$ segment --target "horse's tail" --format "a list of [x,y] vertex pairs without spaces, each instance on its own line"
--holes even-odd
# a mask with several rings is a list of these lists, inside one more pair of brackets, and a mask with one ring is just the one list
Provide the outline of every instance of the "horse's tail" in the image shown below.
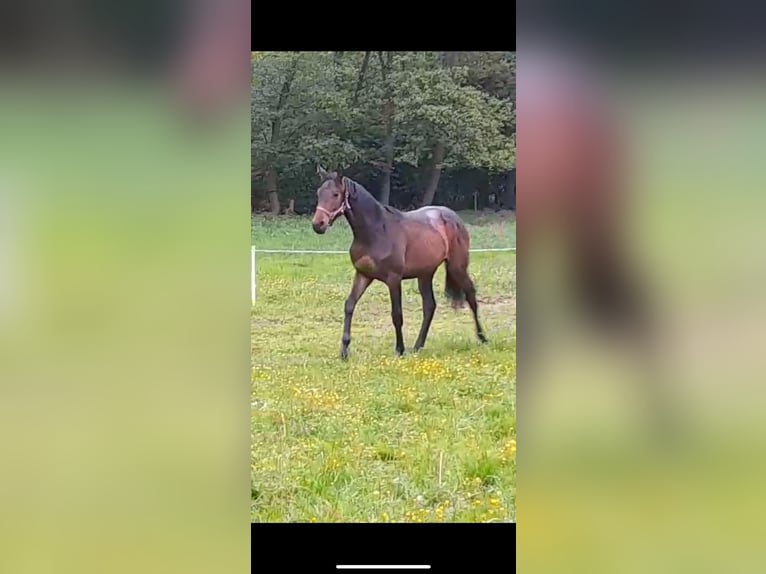
[[460,308],[464,306],[465,300],[465,293],[459,283],[455,274],[451,272],[449,262],[446,267],[445,294],[450,301],[453,308]]
[[462,308],[466,299],[466,289],[470,280],[467,273],[469,260],[470,238],[468,231],[459,217],[455,215],[445,219],[449,240],[449,249],[445,269],[446,273],[445,280],[445,294],[451,302],[453,308]]

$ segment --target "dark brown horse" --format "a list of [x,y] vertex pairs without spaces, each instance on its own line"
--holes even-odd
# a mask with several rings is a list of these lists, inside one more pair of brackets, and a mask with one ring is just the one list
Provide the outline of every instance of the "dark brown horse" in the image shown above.
[[[616,334],[630,337],[647,404],[654,417],[652,428],[661,431],[674,429],[678,410],[667,390],[670,384],[662,347],[664,339],[648,285],[643,282],[639,267],[630,254],[624,231],[628,226],[630,166],[628,133],[595,60],[567,45],[563,47],[544,43],[537,45],[528,43],[518,68],[517,106],[525,111],[517,117],[517,159],[523,195],[517,201],[517,239],[523,261],[534,261],[541,237],[552,230],[565,241],[572,281],[567,287],[576,291],[579,310],[611,339]],[[535,315],[547,302],[537,299],[536,289],[530,288],[522,308],[529,317],[522,327],[527,381],[538,362],[543,340],[536,328]],[[535,388],[527,384],[521,388]]]
[[[518,69],[517,105],[525,111],[518,117],[517,154],[523,196],[517,199],[517,238],[522,254],[533,250],[538,238],[552,229],[565,238],[572,264],[573,287],[591,318],[604,325],[610,324],[635,331],[643,327],[645,301],[639,293],[639,284],[625,249],[626,183],[626,160],[625,137],[607,92],[599,82],[599,76],[588,60],[571,53],[550,49],[543,50],[532,44]],[[533,289],[528,301],[536,295]],[[534,326],[525,326],[525,333]]]
[[453,211],[443,206],[428,206],[406,213],[381,204],[361,185],[336,172],[329,173],[319,166],[317,171],[322,181],[317,193],[318,203],[312,222],[314,231],[322,235],[341,214],[346,218],[353,232],[353,240],[350,250],[351,261],[356,271],[351,291],[345,303],[345,316],[340,355],[347,359],[352,317],[356,304],[374,279],[385,283],[389,289],[391,301],[391,314],[396,336],[396,353],[401,356],[404,352],[401,283],[403,279],[417,279],[423,303],[423,319],[420,332],[414,346],[416,351],[424,346],[436,306],[433,290],[433,276],[440,265],[446,262],[446,294],[455,307],[460,307],[466,299],[473,314],[477,337],[482,343],[487,341],[479,321],[475,287],[467,271],[469,259],[469,235],[459,216]]

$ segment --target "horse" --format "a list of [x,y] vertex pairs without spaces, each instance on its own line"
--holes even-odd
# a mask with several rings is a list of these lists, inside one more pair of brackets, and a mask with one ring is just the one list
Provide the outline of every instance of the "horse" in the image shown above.
[[572,264],[572,288],[592,320],[604,326],[611,325],[637,332],[644,327],[645,302],[626,252],[625,238],[622,234],[626,212],[626,144],[622,126],[596,70],[576,54],[557,53],[533,45],[518,71],[520,80],[516,103],[525,110],[518,120],[517,165],[521,165],[522,198],[517,200],[517,238],[523,258],[535,245],[539,236],[553,229],[565,239]]
[[[571,281],[567,288],[574,293],[577,306],[587,320],[610,339],[627,335],[637,370],[644,381],[642,393],[653,419],[652,428],[661,432],[678,430],[676,423],[678,409],[667,392],[670,382],[664,361],[661,319],[653,303],[651,287],[643,281],[640,267],[631,256],[625,233],[631,188],[628,184],[631,172],[628,132],[605,84],[597,60],[568,46],[564,49],[546,43],[528,45],[517,71],[517,106],[524,111],[517,120],[517,165],[521,165],[522,197],[517,199],[517,238],[522,261],[534,260],[533,251],[547,233],[553,231],[565,244]],[[526,380],[534,379],[534,371],[541,362],[542,340],[534,317],[547,302],[536,299],[536,289],[526,290],[522,314],[529,317],[523,328]]]
[[470,237],[465,225],[455,212],[445,206],[427,206],[408,212],[403,212],[380,203],[360,184],[336,171],[329,173],[320,165],[316,168],[321,181],[317,191],[317,206],[312,219],[313,230],[318,234],[324,234],[340,216],[345,216],[353,233],[353,241],[348,252],[355,271],[352,287],[344,305],[344,322],[340,355],[343,360],[347,359],[352,318],[357,303],[372,282],[378,280],[387,286],[390,294],[392,323],[395,331],[395,348],[397,356],[403,356],[405,349],[402,332],[403,319],[401,295],[401,280],[417,279],[423,306],[423,320],[414,348],[417,352],[424,346],[436,308],[436,303],[433,291],[433,277],[440,265],[445,264],[445,292],[454,308],[461,308],[466,300],[472,311],[476,335],[482,344],[488,341],[479,320],[475,286],[468,272]]

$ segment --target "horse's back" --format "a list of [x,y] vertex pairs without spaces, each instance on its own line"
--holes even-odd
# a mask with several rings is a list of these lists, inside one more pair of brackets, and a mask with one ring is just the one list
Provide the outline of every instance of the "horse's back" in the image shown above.
[[407,212],[403,214],[405,220],[420,221],[432,224],[437,224],[440,222],[453,222],[462,228],[463,222],[457,213],[451,209],[445,206],[429,205]]

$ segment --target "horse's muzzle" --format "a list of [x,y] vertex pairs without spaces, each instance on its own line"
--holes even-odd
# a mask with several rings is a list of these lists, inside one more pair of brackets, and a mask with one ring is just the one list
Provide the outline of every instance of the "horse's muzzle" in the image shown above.
[[324,234],[326,231],[328,226],[327,223],[321,222],[313,222],[312,225],[313,230],[318,234]]

